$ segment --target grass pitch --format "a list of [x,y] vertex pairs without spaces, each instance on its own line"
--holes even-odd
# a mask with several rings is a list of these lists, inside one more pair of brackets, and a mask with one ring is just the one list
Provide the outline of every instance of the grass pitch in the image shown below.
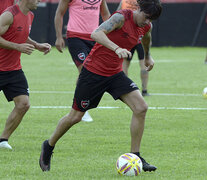
[[[115,164],[118,157],[122,154],[130,151],[130,135],[129,128],[131,116],[131,111],[121,101],[114,101],[110,95],[105,94],[99,106],[100,107],[89,111],[94,120],[92,123],[81,122],[66,133],[58,143],[55,149],[50,172],[43,173],[39,167],[38,163],[42,141],[50,137],[56,126],[60,118],[69,112],[73,97],[78,72],[66,49],[63,54],[58,53],[55,47],[48,56],[44,56],[39,52],[34,52],[31,56],[23,55],[22,60],[23,69],[27,77],[31,92],[30,96],[31,108],[25,116],[21,124],[10,138],[9,142],[13,148],[12,151],[0,149],[0,179],[11,180],[21,179],[30,180],[52,179],[53,180],[80,180],[84,179],[89,180],[93,179],[97,180],[128,179],[141,179],[152,180],[156,179],[189,180],[199,180],[207,178],[207,155],[206,151],[207,127],[207,99],[202,98],[202,89],[207,86],[207,65],[203,64],[206,54],[206,49],[202,48],[170,48],[152,48],[151,53],[155,61],[154,69],[150,73],[149,85],[148,89],[151,94],[151,96],[145,98],[149,106],[141,149],[141,153],[146,160],[158,167],[157,172],[147,173],[143,172],[139,177],[126,177],[118,175],[115,168]],[[13,102],[8,103],[2,93],[0,93],[0,132],[2,132],[7,117],[13,107]],[[129,69],[129,76],[140,88],[139,67],[136,53]],[[118,107],[113,109],[105,109],[102,107]]]

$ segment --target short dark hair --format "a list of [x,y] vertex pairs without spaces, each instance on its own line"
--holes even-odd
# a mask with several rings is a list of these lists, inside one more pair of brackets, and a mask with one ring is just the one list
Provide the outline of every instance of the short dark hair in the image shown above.
[[158,19],[158,18],[160,15],[162,11],[162,6],[160,0],[137,0],[138,5],[139,3],[140,10],[149,15],[149,17],[148,18],[152,20],[154,20]]

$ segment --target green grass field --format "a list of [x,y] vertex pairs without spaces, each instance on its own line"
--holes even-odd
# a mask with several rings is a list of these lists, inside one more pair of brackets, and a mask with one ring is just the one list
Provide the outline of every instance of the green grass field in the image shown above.
[[[141,153],[146,160],[158,167],[157,171],[152,173],[143,173],[137,177],[126,177],[118,175],[115,168],[115,164],[118,157],[122,154],[130,151],[130,136],[129,127],[131,116],[131,111],[121,101],[114,101],[110,95],[105,94],[99,106],[100,107],[89,111],[94,120],[92,123],[81,122],[75,126],[67,133],[63,137],[57,144],[52,161],[50,172],[43,173],[38,164],[42,141],[50,137],[56,126],[60,118],[70,111],[78,72],[66,49],[63,54],[58,53],[55,47],[48,56],[43,56],[42,53],[34,52],[31,56],[23,55],[22,60],[23,69],[27,77],[31,92],[30,96],[31,108],[25,116],[21,124],[11,137],[9,142],[14,149],[11,151],[0,148],[0,179],[11,180],[40,180],[44,179],[55,180],[85,180],[140,179],[152,180],[156,179],[177,180],[202,180],[207,179],[207,99],[203,99],[202,92],[203,88],[207,86],[207,67],[204,63],[206,52],[206,48],[152,48],[151,53],[155,61],[154,69],[150,72],[149,89],[151,96],[145,98],[149,106],[146,121],[145,131],[142,142]],[[2,93],[0,93],[0,133],[3,130],[5,121],[13,106],[13,102],[8,103]],[[135,53],[129,72],[129,76],[140,88],[139,67],[137,57]],[[112,109],[105,109],[101,107],[119,107]]]

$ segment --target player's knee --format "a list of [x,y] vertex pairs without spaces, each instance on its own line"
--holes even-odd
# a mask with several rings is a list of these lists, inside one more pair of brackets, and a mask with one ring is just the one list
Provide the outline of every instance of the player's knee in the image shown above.
[[148,109],[148,105],[145,103],[142,104],[142,105],[134,109],[134,113],[137,115],[145,115]]
[[72,119],[70,115],[67,115],[67,119],[69,122],[69,124],[73,125],[80,122],[82,117],[78,115],[74,115],[73,114]]
[[30,107],[30,103],[27,101],[23,101],[25,102],[21,102],[16,105],[16,107],[18,111],[18,112],[23,114],[27,112],[28,111]]

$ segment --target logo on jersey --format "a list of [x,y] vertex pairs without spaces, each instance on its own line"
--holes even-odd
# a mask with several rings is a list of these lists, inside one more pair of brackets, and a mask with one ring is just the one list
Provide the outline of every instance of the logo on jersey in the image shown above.
[[81,103],[81,107],[85,109],[89,106],[90,102],[89,100],[82,100]]
[[79,53],[78,56],[79,59],[83,61],[85,60],[85,53]]
[[141,43],[141,41],[143,37],[143,35],[141,35],[140,37],[139,35],[138,42],[139,43]]
[[83,0],[81,1],[90,5],[93,5],[98,3],[102,0]]
[[122,34],[123,39],[124,38],[128,38],[129,36],[129,34],[125,32],[123,33]]
[[19,26],[17,27],[17,31],[22,31],[23,29],[23,27]]
[[133,88],[138,88],[136,84],[134,82],[129,85]]

